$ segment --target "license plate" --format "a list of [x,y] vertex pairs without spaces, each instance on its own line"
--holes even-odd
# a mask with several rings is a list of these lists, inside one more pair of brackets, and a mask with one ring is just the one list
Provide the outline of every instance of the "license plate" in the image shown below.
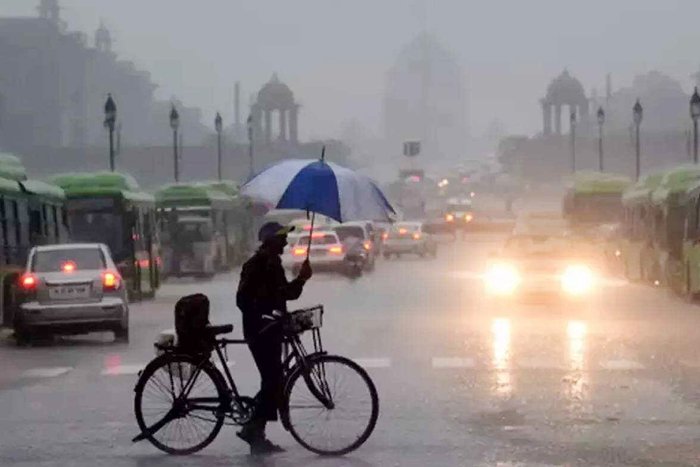
[[89,297],[90,291],[89,285],[72,285],[68,286],[55,286],[49,288],[49,299],[64,300],[85,298]]
[[325,256],[327,252],[325,251],[327,250],[313,250],[312,248],[310,256],[315,257],[321,256]]

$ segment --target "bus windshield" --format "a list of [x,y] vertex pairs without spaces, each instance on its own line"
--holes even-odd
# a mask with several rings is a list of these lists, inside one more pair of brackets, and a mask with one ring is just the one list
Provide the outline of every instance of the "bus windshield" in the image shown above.
[[73,240],[77,242],[84,242],[89,243],[98,242],[107,244],[117,262],[127,257],[129,253],[124,237],[123,218],[121,214],[110,212],[71,212],[69,216],[69,223]]

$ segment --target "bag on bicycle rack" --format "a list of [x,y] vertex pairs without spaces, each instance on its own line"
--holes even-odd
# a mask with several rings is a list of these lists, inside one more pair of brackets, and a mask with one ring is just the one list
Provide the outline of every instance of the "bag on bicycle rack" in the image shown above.
[[209,315],[210,303],[208,297],[203,294],[195,294],[181,297],[175,305],[175,328],[177,336],[177,349],[182,352],[189,354],[195,354],[210,353],[212,350],[212,340],[206,331],[206,328],[209,323]]

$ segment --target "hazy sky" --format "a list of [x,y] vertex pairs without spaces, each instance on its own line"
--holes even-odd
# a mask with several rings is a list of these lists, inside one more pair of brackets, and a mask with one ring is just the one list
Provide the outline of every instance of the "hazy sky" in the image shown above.
[[[626,85],[636,73],[658,68],[677,78],[690,91],[690,75],[700,67],[700,0],[430,0],[249,0],[60,0],[62,15],[70,29],[92,33],[102,18],[112,31],[117,52],[152,73],[160,98],[176,95],[185,102],[202,107],[208,120],[218,108],[227,121],[232,120],[232,83],[240,79],[245,100],[276,71],[290,85],[303,106],[300,121],[302,138],[337,136],[344,121],[358,119],[374,132],[380,129],[385,74],[402,46],[425,27],[451,50],[464,67],[470,102],[469,115],[474,134],[482,131],[491,120],[499,117],[512,132],[533,132],[540,129],[541,119],[538,102],[549,80],[566,67],[583,82],[587,92],[595,86],[603,92],[605,72],[612,72],[614,86]],[[0,0],[0,16],[34,15],[38,0]]]

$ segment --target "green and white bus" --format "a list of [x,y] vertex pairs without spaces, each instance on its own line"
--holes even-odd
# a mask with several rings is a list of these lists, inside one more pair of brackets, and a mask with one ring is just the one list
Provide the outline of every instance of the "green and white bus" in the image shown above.
[[18,157],[7,153],[0,153],[0,279],[2,286],[0,297],[0,324],[11,326],[13,322],[14,298],[14,287],[21,272],[25,266],[27,254],[33,245],[60,243],[68,241],[68,233],[66,223],[66,214],[64,209],[65,197],[64,191],[55,185],[27,178],[25,169]]
[[624,210],[623,221],[623,237],[620,243],[620,248],[625,276],[632,281],[651,281],[651,266],[650,261],[653,257],[653,225],[652,221],[653,209],[651,202],[651,193],[659,186],[665,172],[656,172],[644,176],[636,183],[628,188],[622,195],[622,202]]
[[[194,274],[199,271],[204,275],[208,275],[208,248],[198,247],[194,258],[191,240],[178,235],[184,230],[178,228],[185,218],[192,220],[197,217],[209,220],[212,231],[211,237],[206,240],[213,243],[215,269],[219,271],[229,269],[234,265],[242,261],[247,252],[250,241],[249,211],[243,199],[238,194],[238,190],[232,182],[200,182],[165,185],[155,193],[159,216],[159,227],[165,249],[164,261],[166,272],[173,275]],[[182,259],[188,264],[186,272],[181,269]],[[196,264],[189,265],[190,261]]]
[[682,294],[686,288],[684,251],[684,241],[686,226],[687,205],[688,201],[687,194],[688,189],[694,186],[700,179],[700,166],[690,165],[684,165],[666,171],[660,181],[658,186],[651,192],[650,201],[650,212],[652,253],[647,262],[649,269],[647,273],[647,279],[657,284],[663,284]]
[[66,197],[66,208],[71,239],[75,241],[100,242],[108,245],[121,274],[125,279],[131,299],[153,298],[160,283],[160,245],[156,224],[155,198],[150,194],[142,191],[134,178],[129,175],[111,172],[97,172],[95,173],[74,173],[55,176],[52,181],[64,190]]

